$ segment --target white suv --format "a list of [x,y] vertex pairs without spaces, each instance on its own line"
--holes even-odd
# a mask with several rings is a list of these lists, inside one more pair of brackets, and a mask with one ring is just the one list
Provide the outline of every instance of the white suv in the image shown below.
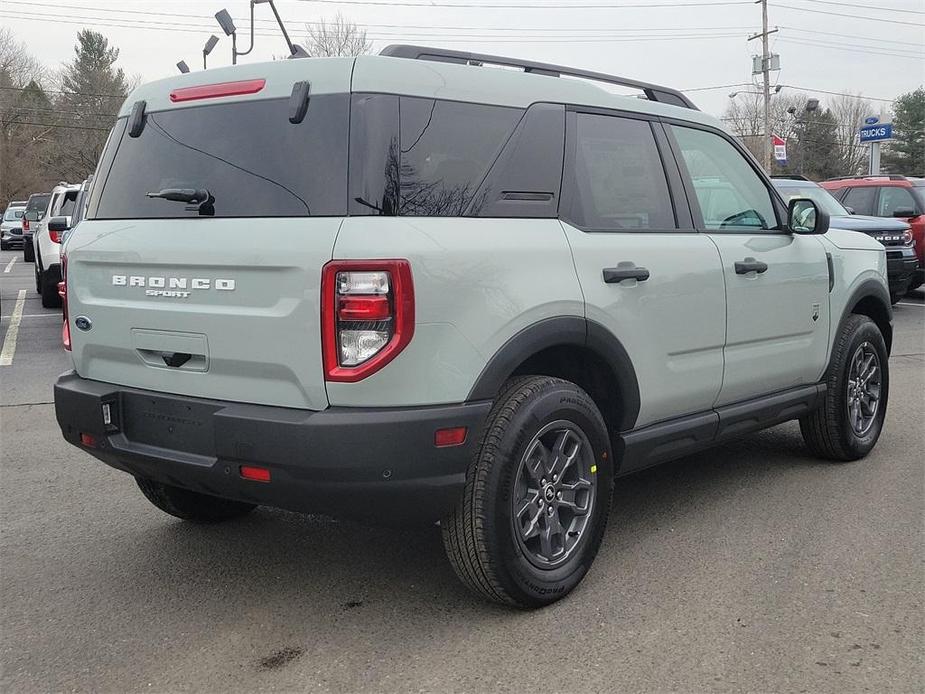
[[[125,103],[97,171],[86,218],[67,240],[65,335],[75,367],[55,384],[56,415],[66,441],[135,478],[143,494],[158,508],[181,519],[211,523],[241,516],[260,505],[359,518],[375,523],[440,522],[448,556],[461,580],[487,599],[536,607],[564,597],[586,575],[603,536],[615,478],[786,420],[798,419],[810,451],[834,461],[865,457],[880,437],[887,405],[891,315],[883,245],[867,235],[833,229],[812,200],[794,198],[788,206],[741,144],[676,90],[605,75],[504,58],[402,46],[378,56],[277,61],[185,74],[142,86]],[[612,94],[589,80],[639,87],[646,100]]]
[[61,307],[61,299],[58,292],[58,284],[62,278],[60,255],[62,236],[65,229],[61,228],[61,220],[53,223],[54,218],[62,216],[69,227],[69,219],[74,210],[81,184],[73,184],[59,183],[52,191],[46,214],[36,225],[32,240],[35,256],[34,267],[36,291],[41,294],[42,305],[47,308]]

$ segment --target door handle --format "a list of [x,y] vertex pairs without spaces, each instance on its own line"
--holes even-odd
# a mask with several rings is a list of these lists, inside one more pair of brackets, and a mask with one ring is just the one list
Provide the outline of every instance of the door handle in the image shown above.
[[768,270],[768,266],[766,263],[759,261],[752,257],[748,257],[741,261],[735,262],[735,273],[742,275],[751,272],[755,272],[759,274],[763,273]]
[[640,282],[645,281],[650,277],[649,271],[645,267],[631,266],[610,268],[603,268],[603,279],[605,283],[618,283],[630,279],[635,279]]

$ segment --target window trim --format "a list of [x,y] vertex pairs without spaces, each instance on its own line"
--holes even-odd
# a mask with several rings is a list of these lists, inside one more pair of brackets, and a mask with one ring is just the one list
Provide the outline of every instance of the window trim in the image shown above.
[[694,222],[695,229],[699,232],[737,235],[760,235],[779,234],[790,235],[791,233],[785,222],[787,218],[786,207],[779,192],[771,183],[770,179],[747,149],[731,135],[717,128],[711,126],[673,118],[660,118],[663,126],[685,127],[703,131],[719,136],[735,148],[760,179],[769,195],[776,218],[777,226],[770,229],[707,229],[693,184],[693,180],[688,170],[679,145],[671,128],[665,127],[666,136],[670,144],[681,173],[682,180]]
[[[664,234],[697,233],[693,225],[685,226],[685,210],[690,217],[690,212],[684,192],[676,189],[681,177],[678,171],[676,180],[671,174],[671,167],[664,150],[660,143],[658,131],[659,119],[649,114],[569,104],[566,106],[565,133],[565,155],[563,159],[563,171],[561,179],[561,194],[559,202],[558,219],[574,228],[586,233],[625,234]],[[648,123],[665,180],[669,199],[675,224],[674,228],[630,229],[602,229],[579,224],[570,218],[566,211],[571,205],[574,199],[574,185],[566,186],[566,173],[574,172],[577,156],[577,117],[582,114],[603,116],[629,120],[642,121]]]

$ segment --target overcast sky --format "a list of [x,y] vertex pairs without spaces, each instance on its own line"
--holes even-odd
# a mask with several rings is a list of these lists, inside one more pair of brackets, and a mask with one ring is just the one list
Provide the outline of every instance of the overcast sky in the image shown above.
[[[750,87],[730,86],[705,91],[698,88],[751,83],[751,54],[760,51],[760,41],[745,42],[761,25],[760,6],[747,0],[384,0],[277,0],[278,9],[297,43],[305,33],[305,24],[340,13],[367,30],[376,51],[391,43],[415,43],[514,56],[607,72],[685,89],[703,110],[720,115],[731,91]],[[772,83],[795,85],[825,101],[824,91],[858,93],[888,100],[925,82],[925,0],[827,0],[771,0],[769,25],[781,28],[771,39],[772,51],[781,55],[781,71],[772,75]],[[239,0],[0,0],[0,25],[10,27],[38,58],[54,68],[72,58],[76,32],[85,26],[100,31],[121,51],[119,65],[128,73],[147,81],[176,73],[175,63],[182,58],[194,69],[201,69],[201,47],[211,32],[223,38],[210,57],[210,67],[230,63],[230,44],[213,19],[214,13],[226,6],[238,24],[240,48],[247,48],[248,1]],[[267,4],[256,7],[258,34],[254,51],[239,61],[260,61],[287,53]]]

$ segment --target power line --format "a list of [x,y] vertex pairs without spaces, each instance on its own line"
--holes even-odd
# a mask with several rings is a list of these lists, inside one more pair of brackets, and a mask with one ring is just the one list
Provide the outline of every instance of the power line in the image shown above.
[[847,34],[835,32],[829,32],[783,25],[779,25],[780,29],[815,35],[824,35],[859,40],[874,41],[881,42],[888,45],[904,45],[918,47],[922,46],[921,42],[912,42],[900,41],[892,39],[872,37],[853,34]]
[[108,132],[113,128],[110,127],[97,127],[87,126],[67,125],[59,124],[41,123],[25,121],[17,121],[16,124],[21,125],[27,125],[40,127],[84,130],[88,130]]
[[835,12],[824,10],[820,10],[803,7],[799,7],[775,3],[774,6],[778,8],[825,15],[859,19],[878,22],[905,25],[903,26],[925,27],[925,24],[914,23],[907,20],[888,19],[884,18],[849,14]]
[[885,11],[923,15],[925,15],[925,11],[908,9],[896,8],[879,5],[874,6],[862,4],[856,4],[832,0],[803,0],[806,2],[844,7],[867,10]]
[[798,38],[792,38],[782,37],[778,40],[783,42],[810,46],[820,48],[828,48],[847,51],[855,53],[860,53],[913,59],[918,60],[925,58],[925,54],[919,53],[918,54],[894,52],[878,49],[874,47],[864,50],[869,47],[850,46],[851,45],[828,42],[806,40]]
[[816,92],[830,95],[843,96],[862,99],[892,103],[895,100],[868,96],[861,96],[854,94],[831,91],[802,87],[790,84],[783,84],[782,87],[807,92]]
[[[450,36],[427,34],[411,34],[403,32],[398,34],[366,34],[370,39],[383,40],[433,39],[443,42],[456,42],[467,43],[482,42],[505,43],[603,43],[672,40],[737,38],[741,32],[656,35],[609,36],[547,37],[543,36],[527,37],[505,37],[455,34]],[[65,17],[35,12],[29,12],[22,14],[11,14],[9,10],[0,9],[0,14],[4,13],[9,17],[26,21],[46,21],[53,18],[55,22],[82,25],[92,22],[94,26],[167,31],[180,31],[198,33],[206,28],[194,25],[157,21],[105,19],[72,15]],[[259,36],[277,36],[275,32],[258,30],[254,33]]]
[[[586,32],[694,31],[715,30],[719,31],[734,30],[751,30],[751,25],[736,26],[664,27],[612,28],[608,29],[589,27],[488,27],[484,26],[387,24],[377,23],[363,23],[359,28],[373,27],[406,31],[408,29],[432,29],[454,31],[499,32],[549,32],[553,33]],[[159,12],[148,10],[134,10],[58,4],[23,0],[10,0],[15,4],[30,7],[45,7],[60,10],[72,10],[177,18],[176,13]],[[323,22],[314,20],[290,18],[287,23],[320,26]],[[194,15],[186,14],[186,19],[200,19],[214,24],[214,18],[210,15]],[[276,20],[255,18],[255,23],[270,23],[275,30]],[[121,17],[103,17],[102,20],[112,20],[137,21]],[[207,25],[202,28],[207,30],[215,27]],[[59,11],[54,16],[61,16]]]
[[67,91],[46,89],[39,87],[24,87],[0,86],[0,89],[4,90],[27,91],[33,91],[37,89],[44,94],[59,94],[71,96],[90,97],[112,98],[125,99],[127,95],[121,94],[80,93]]

